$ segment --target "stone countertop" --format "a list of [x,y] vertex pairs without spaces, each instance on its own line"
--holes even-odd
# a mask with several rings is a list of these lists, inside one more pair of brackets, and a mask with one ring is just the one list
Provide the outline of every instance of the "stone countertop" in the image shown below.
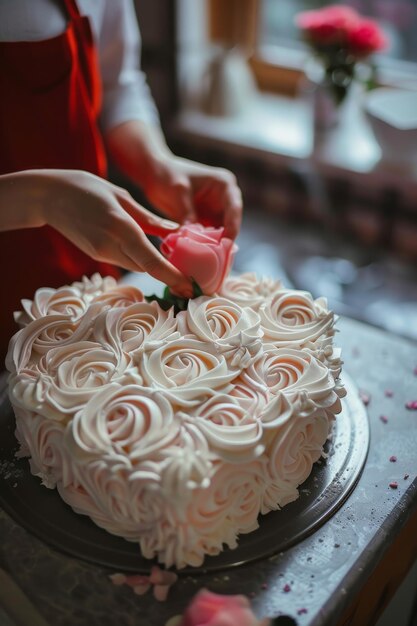
[[[86,625],[91,626],[164,626],[168,619],[182,612],[194,594],[203,586],[217,593],[249,595],[257,616],[290,616],[292,620],[277,619],[277,623],[305,626],[332,626],[338,624],[372,625],[417,554],[416,532],[409,534],[410,522],[417,512],[417,411],[406,409],[406,403],[417,398],[417,344],[346,317],[339,321],[336,343],[342,347],[346,370],[369,400],[368,408],[371,436],[369,455],[358,485],[345,503],[322,527],[293,547],[272,557],[218,573],[181,577],[164,603],[156,601],[151,592],[139,597],[127,586],[116,587],[108,578],[113,571],[68,557],[42,543],[14,522],[4,511],[0,511],[0,562],[49,624],[56,626]],[[361,621],[361,599],[366,589],[367,621]],[[0,623],[8,623],[0,610]],[[397,488],[389,487],[392,482],[399,484]],[[389,461],[394,454],[397,461]]]

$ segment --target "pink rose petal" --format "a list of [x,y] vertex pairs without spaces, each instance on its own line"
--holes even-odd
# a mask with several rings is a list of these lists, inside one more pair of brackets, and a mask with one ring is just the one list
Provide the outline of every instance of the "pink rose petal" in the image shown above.
[[153,591],[154,596],[156,600],[162,602],[166,601],[170,587],[169,585],[155,585]]
[[131,575],[125,577],[125,584],[126,584],[131,587],[142,586],[140,585],[150,584],[150,580],[148,576],[138,575]]
[[137,595],[143,595],[147,593],[151,586],[150,583],[145,583],[147,584],[140,584],[133,587],[133,592]]
[[116,573],[114,574],[109,576],[110,580],[112,581],[114,585],[119,586],[123,585],[126,581],[126,577],[124,574],[120,573]]
[[163,570],[157,566],[153,566],[151,570],[150,578],[150,582],[153,584],[170,585],[174,584],[178,580],[178,576],[175,572]]

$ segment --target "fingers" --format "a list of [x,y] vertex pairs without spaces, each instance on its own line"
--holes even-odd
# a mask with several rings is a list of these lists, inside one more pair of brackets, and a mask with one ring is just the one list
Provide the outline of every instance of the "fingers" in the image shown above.
[[181,216],[181,223],[197,222],[197,218],[194,206],[193,198],[193,194],[190,182],[180,182],[174,186],[172,197],[172,207],[175,215]]
[[128,258],[134,266],[134,271],[143,271],[148,273],[155,278],[169,286],[173,292],[186,297],[191,297],[193,290],[190,279],[186,277],[166,259],[157,250],[148,240],[143,232],[133,220],[130,218],[125,221],[124,227],[120,231],[118,241],[118,245],[122,255]]
[[236,185],[226,187],[224,205],[224,235],[234,240],[238,234],[240,229],[242,218],[242,209],[243,203],[240,188]]
[[235,239],[239,232],[242,218],[242,194],[235,178],[233,174],[226,170],[219,169],[214,172],[210,171],[210,176],[199,176],[195,181],[196,187],[195,202],[199,216],[202,222],[216,226],[224,226],[224,236]]
[[146,234],[159,236],[163,238],[168,234],[178,229],[180,225],[176,222],[161,218],[147,210],[134,200],[127,191],[119,189],[116,193],[117,199],[125,211],[130,215]]

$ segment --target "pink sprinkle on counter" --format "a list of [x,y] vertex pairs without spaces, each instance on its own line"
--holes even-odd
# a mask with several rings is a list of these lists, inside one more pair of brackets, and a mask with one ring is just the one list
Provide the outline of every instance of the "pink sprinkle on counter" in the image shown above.
[[417,400],[412,401],[406,402],[405,407],[409,410],[417,410]]
[[390,389],[386,389],[384,393],[385,397],[389,397],[390,398],[394,396],[394,392]]
[[307,614],[307,609],[303,607],[303,608],[298,609],[297,611],[297,615],[300,615]]
[[388,423],[388,418],[384,415],[380,415],[380,419],[382,423],[383,422],[384,424]]
[[359,396],[365,406],[368,406],[370,402],[371,398],[370,395],[363,391],[359,391]]
[[288,583],[284,585],[283,590],[286,594],[287,593],[291,591],[291,588],[289,584]]
[[392,489],[397,489],[398,487],[398,483],[395,481],[393,481],[389,483],[389,487]]
[[397,457],[395,455],[391,455],[393,456],[390,456],[389,461],[391,462],[395,462],[397,461]]

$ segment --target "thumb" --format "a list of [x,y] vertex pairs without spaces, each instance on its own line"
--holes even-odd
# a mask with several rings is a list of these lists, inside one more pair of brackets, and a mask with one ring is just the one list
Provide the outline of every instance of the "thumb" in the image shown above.
[[170,233],[174,232],[180,227],[179,223],[160,217],[149,211],[139,204],[128,194],[119,194],[118,199],[124,210],[130,215],[146,234],[158,236],[162,238]]

